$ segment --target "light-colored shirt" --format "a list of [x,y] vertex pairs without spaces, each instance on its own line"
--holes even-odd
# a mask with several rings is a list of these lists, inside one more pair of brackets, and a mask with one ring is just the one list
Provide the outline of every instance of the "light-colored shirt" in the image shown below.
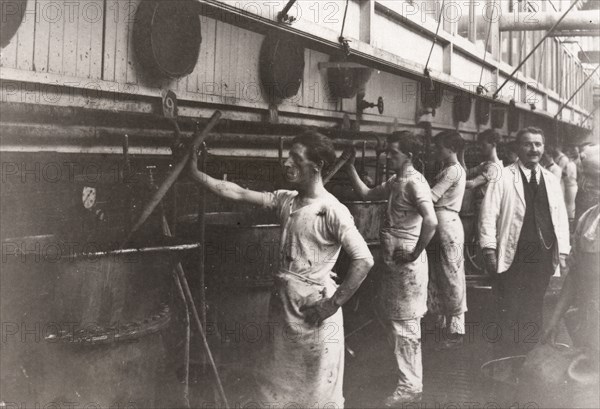
[[537,184],[539,185],[541,176],[539,163],[537,164],[532,168],[531,169],[526,167],[521,161],[518,161],[519,167],[525,176],[527,182],[530,183],[532,174],[532,169],[534,169],[535,169],[536,179]]
[[383,224],[381,230],[387,231],[397,238],[406,240],[413,243],[417,241],[420,235],[422,221],[422,217],[418,211],[418,207],[422,203],[432,202],[431,191],[427,182],[424,176],[412,167],[406,169],[402,178],[395,175],[379,186],[373,189],[378,196],[388,196],[388,205]]
[[352,260],[373,258],[365,241],[356,228],[353,217],[348,209],[329,193],[325,196],[295,210],[293,206],[298,193],[297,191],[280,190],[273,192],[263,192],[263,206],[270,209],[274,210],[279,217],[282,228],[280,247],[279,268],[290,271],[316,281],[322,281],[323,277],[327,276],[336,262],[342,246]]
[[439,210],[443,209],[453,211],[458,213],[461,209],[466,186],[466,173],[464,169],[458,162],[452,165],[446,167],[435,177],[434,185],[431,190],[432,197],[435,209]]
[[546,168],[559,180],[560,180],[562,176],[562,170],[557,164],[553,162]]

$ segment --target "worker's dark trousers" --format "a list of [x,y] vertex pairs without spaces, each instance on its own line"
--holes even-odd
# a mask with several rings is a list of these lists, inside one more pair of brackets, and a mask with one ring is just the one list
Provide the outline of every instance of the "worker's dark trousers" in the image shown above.
[[499,331],[495,334],[490,331],[487,335],[487,340],[494,343],[494,355],[498,357],[520,355],[525,355],[538,343],[543,327],[543,300],[552,273],[542,265],[527,263],[513,263],[509,270],[499,275],[493,284],[493,291],[496,308],[496,323]]

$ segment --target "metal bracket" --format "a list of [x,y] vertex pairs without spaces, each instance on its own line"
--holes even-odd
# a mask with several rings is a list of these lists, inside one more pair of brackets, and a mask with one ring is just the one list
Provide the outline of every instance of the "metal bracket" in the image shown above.
[[281,23],[292,24],[295,20],[296,22],[296,18],[292,16],[289,16],[288,13],[291,8],[296,2],[298,0],[289,0],[283,10],[278,13],[277,17],[277,21]]
[[349,57],[351,53],[351,49],[349,43],[352,41],[342,36],[340,36],[338,40],[340,43],[345,56],[348,57]]

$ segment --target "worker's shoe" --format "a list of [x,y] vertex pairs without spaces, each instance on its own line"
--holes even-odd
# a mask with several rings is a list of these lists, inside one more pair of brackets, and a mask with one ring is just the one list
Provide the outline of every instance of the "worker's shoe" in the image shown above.
[[422,392],[414,392],[401,389],[396,389],[394,393],[383,401],[383,406],[386,408],[402,408],[404,404],[414,403],[421,402],[422,398]]
[[463,339],[463,335],[455,335],[452,339],[448,338],[443,341],[439,344],[437,345],[435,349],[439,351],[442,350],[451,350],[458,349],[462,347],[464,342]]

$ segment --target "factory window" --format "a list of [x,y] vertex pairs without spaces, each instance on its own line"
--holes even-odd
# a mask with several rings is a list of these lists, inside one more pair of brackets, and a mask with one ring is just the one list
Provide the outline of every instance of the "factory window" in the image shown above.
[[557,82],[558,71],[557,66],[557,45],[555,39],[550,39],[551,47],[551,58],[550,62],[551,70],[551,79],[549,85],[551,89],[556,90]]
[[560,77],[561,73],[560,62],[560,55],[561,57],[559,46],[557,40],[553,39],[552,41],[553,45],[552,50],[553,48],[553,58],[552,62],[553,70],[553,76],[552,89],[560,95]]
[[[510,65],[513,60],[512,55],[514,47],[514,43],[513,40],[516,34],[511,31],[500,32],[501,50],[501,60],[506,63]],[[513,1],[500,1],[501,10],[503,14],[513,13]]]
[[[408,0],[416,8],[423,23],[428,20],[432,20],[438,22],[441,15],[442,19],[442,23],[440,28],[450,33],[452,30],[452,22],[454,19],[452,16],[457,13],[454,3],[446,8],[447,5],[450,4],[448,0]],[[444,4],[445,10],[441,9]]]
[[553,51],[554,47],[554,43],[551,38],[546,38],[545,43],[546,51],[543,63],[546,74],[544,83],[545,87],[551,89],[553,88],[554,68],[553,61],[554,55]]
[[471,27],[473,11],[473,1],[468,2],[460,2],[454,3],[458,7],[457,26],[457,34],[462,37],[472,40],[473,39]]
[[486,51],[492,52],[492,38],[490,33],[489,41],[486,41],[488,37],[488,30],[493,30],[495,26],[494,21],[496,21],[500,13],[500,6],[497,0],[488,0],[484,1],[474,1],[474,11],[475,43],[482,49],[487,45]]
[[[519,64],[524,59],[527,54],[530,41],[529,36],[529,32],[519,32],[520,36],[519,55],[518,60],[513,63],[515,66]],[[526,68],[527,70],[527,62],[526,60],[522,66],[521,65],[520,71],[523,75],[527,75]]]
[[516,67],[520,62],[522,57],[523,47],[525,43],[525,37],[524,32],[520,31],[516,31],[511,33],[511,58],[510,62],[511,66]]
[[[548,49],[547,43],[545,40],[540,46],[538,55],[536,57],[535,63],[536,77],[536,81],[541,84],[545,84],[546,72],[544,63]],[[543,34],[541,32],[537,32],[535,38],[536,44],[542,41]]]
[[[527,62],[527,66],[526,75],[531,78],[539,81],[537,77],[537,62],[539,58],[541,52],[541,48],[538,48],[535,53],[531,56]],[[530,31],[528,34],[528,44],[527,53],[529,53],[537,44],[539,40],[536,32]]]
[[511,61],[511,41],[512,41],[510,32],[502,32],[500,36],[501,40],[501,60],[509,65]]

